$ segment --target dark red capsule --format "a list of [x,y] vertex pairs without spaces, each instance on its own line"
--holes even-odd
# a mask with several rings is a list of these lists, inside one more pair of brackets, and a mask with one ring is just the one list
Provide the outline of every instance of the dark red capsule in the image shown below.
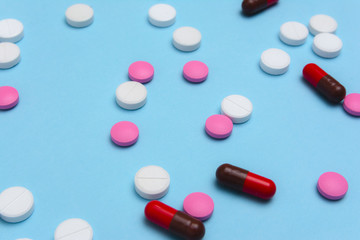
[[244,14],[248,15],[252,15],[269,7],[277,3],[279,1],[277,0],[244,0],[242,3],[242,10]]

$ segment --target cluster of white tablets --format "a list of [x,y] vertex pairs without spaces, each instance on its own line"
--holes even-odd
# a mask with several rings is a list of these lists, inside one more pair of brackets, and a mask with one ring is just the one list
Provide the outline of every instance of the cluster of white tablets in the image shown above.
[[15,19],[4,19],[0,21],[0,69],[7,69],[12,67],[19,63],[20,59],[21,59],[20,54],[20,49],[15,43],[19,41],[23,38],[24,34],[24,29],[23,24],[19,21]]

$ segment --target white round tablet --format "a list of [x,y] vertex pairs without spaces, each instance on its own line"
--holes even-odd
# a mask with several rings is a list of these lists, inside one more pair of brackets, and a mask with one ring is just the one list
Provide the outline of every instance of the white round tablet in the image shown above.
[[5,190],[0,194],[0,217],[5,221],[13,223],[19,222],[24,220],[28,218],[33,213],[34,207],[34,199],[32,193],[27,189],[23,187],[20,187],[12,187]]
[[192,27],[183,27],[176,29],[173,34],[173,45],[179,50],[188,52],[189,51],[193,51],[199,48],[200,46],[201,39],[201,35],[200,31]]
[[166,170],[161,167],[152,165],[141,168],[136,174],[135,177],[135,189],[138,194],[142,197],[146,199],[158,199],[164,196],[168,191],[170,183],[170,177]]
[[299,23],[300,22],[290,21],[292,22],[287,22],[283,24],[280,28],[280,39],[286,44],[295,46],[304,44],[308,35],[309,32],[307,27],[303,24]]
[[23,24],[19,21],[15,19],[5,19],[0,21],[0,42],[12,42],[14,43],[19,41],[23,38],[24,34],[23,30],[24,30]]
[[67,23],[71,26],[80,28],[89,26],[93,21],[94,12],[92,8],[88,5],[84,4],[76,4],[71,6],[67,9],[65,14]]
[[325,58],[334,58],[338,56],[340,54],[343,44],[341,39],[335,35],[330,33],[320,33],[314,37],[312,48],[315,53],[319,56]]
[[327,15],[320,14],[312,17],[311,17],[309,25],[309,29],[312,34],[315,35],[319,34],[320,33],[334,33],[336,30],[338,25],[335,19]]
[[18,240],[32,240],[28,238],[22,238],[20,239],[15,239]]
[[20,59],[21,59],[20,54],[20,49],[16,44],[9,42],[4,42],[0,43],[0,69],[7,69],[12,67],[19,63]]
[[146,103],[147,93],[146,87],[142,84],[138,82],[134,81],[127,81],[129,82],[125,82],[118,86],[116,90],[116,100],[119,106],[125,109],[132,110],[134,110],[140,108]]
[[54,240],[92,240],[93,238],[93,230],[89,223],[84,220],[77,218],[74,218],[63,221],[61,224],[59,224],[55,231],[54,238]]
[[284,51],[280,49],[272,48],[269,49],[264,51],[261,56],[260,62],[260,66],[263,71],[269,74],[274,75],[280,75],[286,72],[287,71],[290,64],[290,56]]
[[239,95],[230,95],[226,97],[222,100],[221,107],[221,113],[226,116],[230,118],[233,122],[234,123],[243,123],[249,120],[251,116],[251,114],[253,110],[253,106],[250,100],[247,98],[243,96]]
[[173,24],[174,24],[176,17],[176,12],[175,8],[170,5],[166,4],[156,4],[151,7],[148,12],[148,16],[149,22],[153,25],[157,27],[167,27]]

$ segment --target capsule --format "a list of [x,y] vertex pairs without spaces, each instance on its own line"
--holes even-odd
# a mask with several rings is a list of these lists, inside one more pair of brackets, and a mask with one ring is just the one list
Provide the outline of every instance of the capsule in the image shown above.
[[198,240],[202,239],[205,233],[205,228],[203,224],[200,220],[194,218],[163,203],[157,200],[153,200],[148,203],[145,208],[145,215],[147,219],[156,224],[186,239],[193,240]]
[[271,180],[267,178],[258,175],[243,169],[229,164],[223,164],[217,168],[216,175],[217,180],[222,184],[234,189],[244,192],[263,199],[269,199],[273,197],[276,191],[276,187],[275,183]]
[[277,0],[244,0],[242,3],[242,10],[244,14],[248,15],[252,15],[273,5],[277,3],[279,1]]
[[346,93],[346,89],[336,80],[315,64],[311,63],[306,65],[303,69],[303,74],[304,78],[332,103],[338,103],[342,101],[345,97]]

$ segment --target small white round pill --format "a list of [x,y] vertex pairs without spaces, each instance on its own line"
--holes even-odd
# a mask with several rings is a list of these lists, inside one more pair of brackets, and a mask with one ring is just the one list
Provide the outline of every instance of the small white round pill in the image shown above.
[[292,22],[287,22],[283,24],[280,28],[280,39],[286,44],[295,46],[304,44],[307,38],[309,32],[307,27],[303,24],[299,23],[300,22],[290,21]]
[[20,54],[20,49],[16,44],[9,42],[4,42],[0,43],[0,69],[7,69],[12,67],[19,63],[20,59],[21,59]]
[[20,222],[28,218],[33,213],[34,207],[34,199],[32,193],[27,189],[23,187],[17,187],[12,187],[5,190],[0,194],[0,216],[4,221],[13,223]]
[[279,75],[283,74],[287,71],[290,64],[290,56],[284,51],[280,49],[272,48],[269,49],[264,51],[261,56],[260,62],[260,66],[263,71],[269,74],[274,75]]
[[59,224],[55,231],[54,238],[54,240],[92,240],[93,238],[93,230],[89,223],[84,220],[77,218],[74,218],[66,220]]
[[168,191],[170,183],[170,177],[166,170],[161,167],[152,165],[141,168],[136,174],[135,177],[135,189],[138,194],[142,197],[149,200],[158,199],[164,196]]
[[19,41],[23,38],[24,34],[23,30],[24,30],[23,24],[19,21],[15,19],[5,19],[0,21],[0,42],[12,42],[14,43]]
[[315,53],[319,56],[325,58],[334,58],[338,56],[340,54],[343,44],[341,39],[335,35],[330,33],[320,33],[314,37],[312,48]]
[[250,100],[247,98],[243,96],[239,95],[230,95],[226,97],[222,100],[221,107],[221,113],[226,116],[230,118],[233,122],[234,123],[243,123],[249,120],[251,116],[253,110],[253,106]]
[[319,14],[319,15],[312,16],[310,20],[309,27],[310,32],[314,35],[316,35],[320,33],[334,33],[336,30],[338,25],[335,19],[327,15]]
[[166,4],[156,4],[151,7],[148,12],[148,16],[149,22],[153,25],[157,27],[166,27],[170,26],[175,23],[176,16],[176,12],[175,8],[170,5]]
[[71,6],[67,9],[65,14],[67,23],[71,26],[74,27],[80,28],[89,26],[93,21],[94,12],[92,8],[88,5],[84,4],[76,4]]
[[146,103],[147,93],[146,87],[142,84],[138,82],[134,81],[127,81],[129,82],[125,82],[118,86],[116,90],[116,100],[119,106],[125,109],[132,110],[138,109],[140,108]]
[[26,238],[23,238],[19,239],[15,239],[18,240],[31,240],[33,239]]
[[173,45],[179,50],[188,52],[189,51],[193,51],[199,48],[200,47],[201,39],[201,35],[200,31],[192,27],[183,27],[176,29],[173,34]]

